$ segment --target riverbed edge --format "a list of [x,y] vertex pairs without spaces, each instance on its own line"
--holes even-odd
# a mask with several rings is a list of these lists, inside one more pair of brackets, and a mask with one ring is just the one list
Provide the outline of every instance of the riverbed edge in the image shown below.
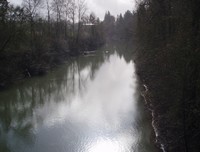
[[153,144],[154,142],[155,147],[157,147],[158,152],[166,152],[165,148],[164,143],[162,143],[160,142],[158,136],[159,138],[159,127],[157,127],[158,122],[155,119],[155,114],[154,107],[152,103],[151,98],[147,95],[150,94],[149,89],[148,91],[148,86],[145,84],[144,83],[140,84],[141,88],[140,89],[140,93],[144,100],[146,108],[147,108],[150,113],[151,117],[151,125],[153,129],[153,133],[151,138],[153,139]]

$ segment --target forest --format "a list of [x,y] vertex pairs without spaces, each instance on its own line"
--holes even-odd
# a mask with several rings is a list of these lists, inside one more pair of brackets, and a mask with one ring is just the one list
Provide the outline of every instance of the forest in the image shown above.
[[0,67],[1,71],[0,76],[1,87],[6,86],[6,83],[19,78],[28,77],[36,75],[41,75],[45,73],[53,66],[61,62],[71,56],[76,56],[83,53],[85,51],[93,51],[104,44],[104,38],[102,34],[103,26],[101,21],[96,17],[94,13],[88,14],[87,11],[87,3],[83,0],[67,0],[69,1],[61,0],[54,0],[50,2],[49,0],[23,0],[22,6],[15,6],[11,4],[6,0],[0,0],[0,31],[1,35],[0,40]]
[[18,6],[10,4],[7,0],[0,0],[0,34],[1,32],[0,43],[0,88],[4,89],[10,83],[19,79],[23,79],[24,77],[28,77],[45,74],[53,67],[58,64],[69,59],[71,57],[80,55],[88,51],[93,51],[101,47],[107,42],[121,40],[125,41],[126,40],[131,41],[133,30],[136,23],[133,18],[134,14],[128,10],[124,15],[120,14],[116,19],[108,10],[105,14],[104,20],[102,22],[93,12],[89,14],[87,3],[85,0],[23,0],[22,5]]
[[199,141],[200,137],[200,66],[200,28],[199,30],[200,22],[200,0],[143,0],[137,2],[137,28],[136,26],[137,43],[138,47],[136,60],[137,72],[142,82],[148,86],[149,91],[146,95],[149,106],[153,111],[154,126],[158,129],[157,140],[158,143],[162,144],[162,149],[165,149],[165,151],[174,152],[182,151],[187,152],[195,152],[199,151],[200,147]]

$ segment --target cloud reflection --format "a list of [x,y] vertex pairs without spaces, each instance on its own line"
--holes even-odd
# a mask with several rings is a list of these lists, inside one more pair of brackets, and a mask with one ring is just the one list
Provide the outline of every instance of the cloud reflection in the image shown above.
[[[58,151],[58,146],[60,152],[68,151],[71,152],[108,152],[127,152],[131,150],[132,145],[137,144],[139,133],[133,125],[137,119],[137,111],[136,80],[134,76],[134,66],[132,62],[127,63],[124,57],[119,57],[116,53],[109,56],[100,55],[95,57],[87,58],[80,58],[68,66],[64,67],[47,77],[36,79],[18,89],[19,100],[16,106],[18,110],[28,112],[21,118],[24,122],[28,121],[32,124],[31,129],[26,132],[31,136],[34,136],[34,141],[32,146],[20,143],[22,138],[18,138],[18,136],[11,136],[18,146],[19,151],[23,149],[30,152],[39,151],[37,152],[44,151],[53,152]],[[15,150],[15,144],[10,148]],[[18,121],[20,126],[21,125],[20,121]],[[17,99],[14,97],[13,101]],[[13,108],[11,104],[11,109]]]
[[[52,111],[47,113],[46,118],[46,125],[53,125],[52,122],[56,125],[58,120],[66,121],[70,120],[75,122],[84,123],[90,127],[97,127],[101,128],[103,127],[113,129],[117,129],[121,128],[125,124],[133,120],[130,114],[134,113],[134,105],[135,103],[133,98],[135,87],[135,83],[133,79],[133,64],[131,63],[127,64],[123,58],[119,59],[116,54],[110,57],[109,62],[105,62],[100,68],[96,74],[95,79],[87,81],[86,86],[82,95],[78,93],[71,99],[70,105],[65,103],[65,100],[60,104],[52,105],[50,104],[43,107],[49,107],[46,109]],[[80,73],[82,76],[87,75],[89,68],[84,68]],[[41,109],[38,112],[39,115],[45,116],[42,112],[46,111],[45,109]],[[68,94],[66,94],[64,100],[68,98]],[[76,92],[80,92],[77,89]],[[78,81],[78,78],[75,80]],[[49,108],[52,107],[53,109]]]

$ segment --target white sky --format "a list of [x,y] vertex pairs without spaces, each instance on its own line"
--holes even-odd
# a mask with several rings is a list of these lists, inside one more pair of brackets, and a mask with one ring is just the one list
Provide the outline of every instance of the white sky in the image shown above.
[[[134,6],[135,5],[134,0],[86,0],[86,4],[87,2],[89,12],[91,12],[91,11],[95,13],[97,17],[98,17],[102,20],[104,18],[105,12],[109,10],[111,13],[111,14],[115,16],[121,13],[123,14],[125,11],[129,10],[133,10]],[[21,5],[22,0],[8,0],[9,2]]]

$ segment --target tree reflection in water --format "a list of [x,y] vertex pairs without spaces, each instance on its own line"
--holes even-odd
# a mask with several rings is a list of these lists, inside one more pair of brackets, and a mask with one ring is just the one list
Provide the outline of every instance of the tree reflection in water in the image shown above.
[[[132,151],[132,146],[134,150],[143,149],[148,147],[148,152],[151,152],[149,138],[150,130],[146,124],[146,120],[143,120],[143,110],[136,103],[137,98],[136,85],[136,78],[134,74],[134,65],[130,59],[131,54],[123,55],[123,51],[127,52],[128,47],[112,46],[108,46],[97,53],[95,56],[81,57],[74,59],[54,71],[43,77],[35,77],[20,83],[12,88],[0,93],[0,151],[6,152],[13,151],[19,152],[23,151],[27,151],[31,152],[36,151],[63,152],[61,151],[77,152],[81,151],[92,152],[106,151],[125,152]],[[139,110],[142,110],[140,114],[135,109],[137,105]]]
[[91,57],[74,59],[71,62],[67,63],[60,68],[52,72],[46,76],[38,78],[33,78],[20,83],[16,86],[7,90],[0,92],[0,150],[3,150],[5,152],[10,151],[9,148],[11,146],[9,142],[10,138],[15,137],[15,139],[13,139],[11,144],[15,144],[14,141],[17,140],[23,141],[25,144],[29,144],[34,143],[34,131],[38,125],[43,123],[43,118],[36,114],[38,108],[44,107],[45,104],[55,102],[60,102],[65,101],[70,103],[71,99],[77,94],[81,93],[86,87],[85,85],[88,79],[93,79],[97,70],[103,63],[106,57],[103,53],[99,53],[95,58]]

